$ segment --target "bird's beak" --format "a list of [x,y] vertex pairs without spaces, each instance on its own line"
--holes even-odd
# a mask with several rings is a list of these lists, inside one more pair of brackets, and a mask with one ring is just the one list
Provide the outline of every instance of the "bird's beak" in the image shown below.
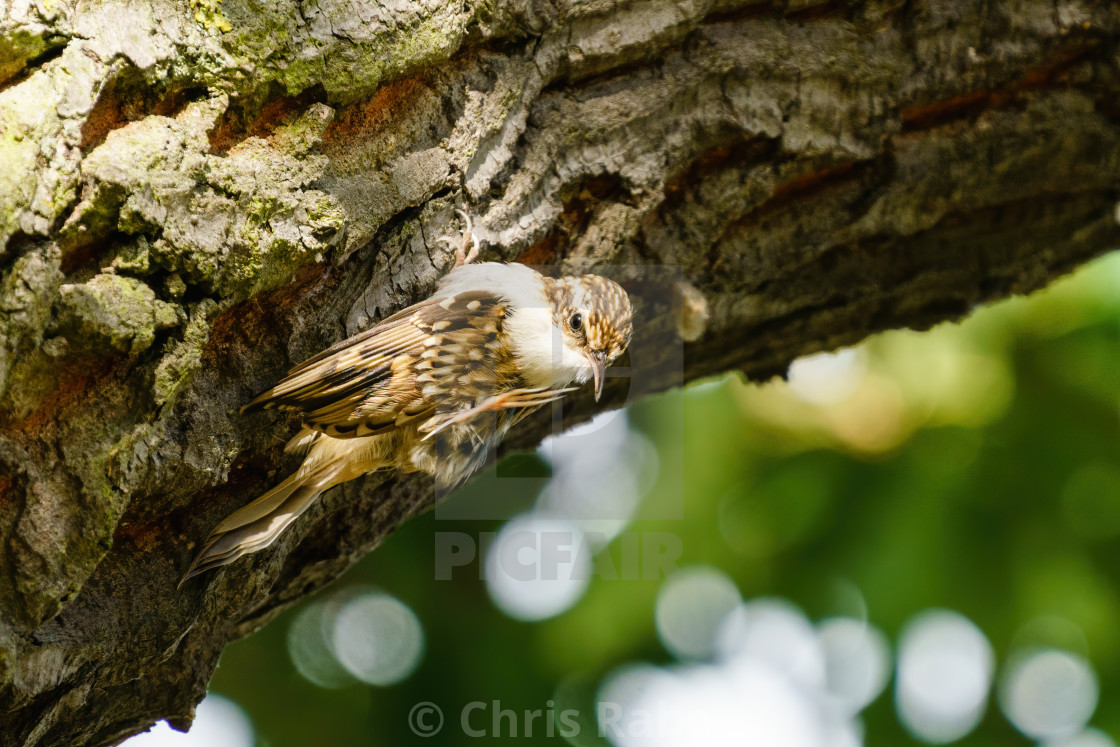
[[586,356],[591,366],[593,372],[594,394],[597,403],[600,399],[603,387],[605,383],[606,353],[602,351],[597,352],[588,352]]

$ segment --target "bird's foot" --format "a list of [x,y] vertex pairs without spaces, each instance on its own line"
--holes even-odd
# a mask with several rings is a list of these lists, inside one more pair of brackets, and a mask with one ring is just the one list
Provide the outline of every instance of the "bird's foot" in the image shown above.
[[465,224],[464,231],[460,237],[445,236],[437,239],[437,243],[445,244],[450,247],[454,247],[455,265],[457,267],[469,264],[477,259],[480,249],[478,240],[473,231],[473,221],[467,212],[459,208],[455,211]]
[[449,426],[465,422],[485,412],[524,408],[535,408],[562,398],[564,394],[575,391],[576,387],[556,389],[539,387],[515,389],[492,396],[475,406],[454,412],[440,418],[433,429],[423,438],[428,439]]

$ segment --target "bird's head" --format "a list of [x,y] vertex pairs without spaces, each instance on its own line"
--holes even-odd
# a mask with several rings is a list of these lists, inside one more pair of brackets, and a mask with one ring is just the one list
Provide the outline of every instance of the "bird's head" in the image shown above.
[[549,282],[548,292],[554,328],[561,331],[562,348],[561,358],[565,367],[570,369],[576,382],[583,383],[593,379],[596,401],[600,398],[604,383],[604,371],[628,346],[632,332],[632,308],[626,291],[617,283],[604,277],[595,275],[585,275],[577,277],[564,277]]

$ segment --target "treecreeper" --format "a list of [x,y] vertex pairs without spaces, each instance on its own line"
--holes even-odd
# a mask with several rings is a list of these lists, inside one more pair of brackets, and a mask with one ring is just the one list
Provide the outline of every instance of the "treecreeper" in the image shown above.
[[378,469],[427,473],[442,490],[459,485],[486,462],[488,452],[526,415],[575,389],[571,385],[593,382],[596,401],[601,395],[606,367],[628,347],[632,331],[632,306],[624,288],[598,274],[550,278],[523,264],[472,263],[479,250],[468,219],[463,241],[456,251],[457,265],[443,278],[434,294],[298,365],[280,382],[243,407],[241,413],[274,408],[300,413],[304,425],[284,450],[305,455],[301,466],[281,483],[218,523],[182,580],[268,547],[327,489]]

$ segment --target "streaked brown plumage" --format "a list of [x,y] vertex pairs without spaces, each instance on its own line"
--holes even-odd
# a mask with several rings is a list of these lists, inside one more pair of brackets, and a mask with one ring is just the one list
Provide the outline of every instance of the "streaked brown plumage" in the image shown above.
[[433,296],[320,353],[291,370],[287,377],[244,407],[243,412],[275,408],[301,413],[304,425],[285,450],[307,455],[299,469],[285,480],[217,525],[183,580],[269,546],[324,490],[379,468],[431,474],[440,488],[454,487],[478,469],[511,426],[532,411],[570,391],[569,384],[594,380],[596,400],[602,389],[604,368],[626,349],[631,333],[631,307],[625,291],[613,281],[595,275],[549,279],[525,266],[485,263],[454,268]]

